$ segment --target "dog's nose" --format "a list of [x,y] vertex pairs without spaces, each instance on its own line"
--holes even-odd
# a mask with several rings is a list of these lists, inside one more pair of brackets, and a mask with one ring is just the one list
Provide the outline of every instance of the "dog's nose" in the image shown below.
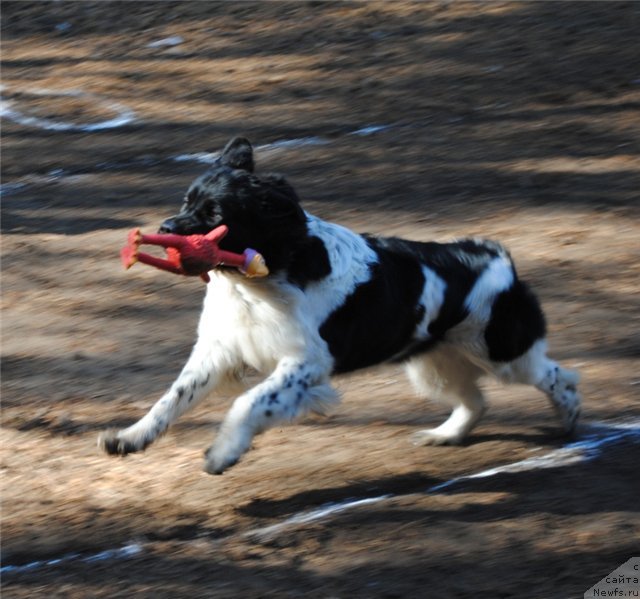
[[163,234],[171,234],[176,232],[176,224],[174,218],[168,218],[161,224],[158,230],[158,233]]

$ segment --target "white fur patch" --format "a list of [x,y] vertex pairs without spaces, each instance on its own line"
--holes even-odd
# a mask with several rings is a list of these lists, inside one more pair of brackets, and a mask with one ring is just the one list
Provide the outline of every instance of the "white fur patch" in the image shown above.
[[320,326],[355,290],[357,286],[369,280],[371,276],[371,267],[378,262],[378,255],[367,243],[363,237],[341,226],[323,221],[311,215],[307,215],[309,232],[322,241],[327,251],[332,272],[325,278],[308,286],[304,293],[303,313],[301,317],[310,319],[315,327]]
[[417,326],[414,335],[415,340],[424,340],[429,338],[428,328],[429,324],[437,318],[443,305],[447,285],[445,281],[429,268],[423,265],[422,270],[425,280],[423,290],[417,305],[423,306],[425,310],[424,316]]
[[513,285],[514,279],[514,275],[511,262],[507,256],[500,256],[493,259],[479,277],[465,300],[465,306],[469,312],[469,318],[478,321],[484,322],[488,321],[490,317],[494,299],[499,293],[508,289]]

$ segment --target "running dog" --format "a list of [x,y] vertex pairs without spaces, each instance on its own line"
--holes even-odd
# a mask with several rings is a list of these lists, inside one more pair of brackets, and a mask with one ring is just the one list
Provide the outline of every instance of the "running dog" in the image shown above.
[[98,444],[109,454],[123,455],[144,449],[168,429],[175,420],[213,391],[240,381],[249,370],[265,376],[260,383],[239,395],[226,415],[206,456],[205,471],[218,475],[239,461],[257,433],[312,412],[323,412],[338,400],[329,377],[386,362],[404,362],[410,379],[420,394],[448,403],[453,412],[441,426],[416,432],[414,442],[421,445],[460,444],[485,412],[485,402],[477,380],[487,373],[504,382],[530,384],[546,394],[567,433],[574,429],[581,409],[577,373],[563,368],[546,356],[545,317],[534,294],[518,277],[509,253],[497,242],[468,238],[449,243],[419,242],[396,238],[363,235],[305,213],[291,184],[279,175],[255,175],[252,145],[239,136],[228,143],[213,166],[191,184],[179,213],[163,222],[159,232],[187,235],[206,233],[224,223],[230,229],[221,246],[239,254],[248,246],[263,254],[271,274],[265,278],[248,279],[232,268],[216,268],[210,274],[195,346],[179,377],[144,417],[126,429],[102,433]]

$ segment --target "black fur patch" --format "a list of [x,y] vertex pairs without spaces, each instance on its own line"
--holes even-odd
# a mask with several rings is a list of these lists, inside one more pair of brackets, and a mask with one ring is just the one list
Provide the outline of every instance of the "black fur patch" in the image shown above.
[[335,372],[346,372],[373,365],[390,359],[406,347],[416,327],[418,312],[410,306],[416,307],[425,282],[418,260],[413,256],[382,247],[372,238],[369,243],[379,255],[379,262],[373,266],[370,280],[358,286],[341,307],[331,314],[319,330],[335,359]]
[[489,358],[496,362],[505,362],[510,361],[522,355],[532,346],[535,341],[544,337],[546,332],[546,325],[544,316],[538,301],[535,296],[524,282],[516,280],[513,286],[499,294],[494,302],[489,323],[485,331],[485,340],[488,346]]
[[[423,340],[407,339],[407,345],[393,357],[394,361],[402,361],[416,354],[428,351],[444,338],[448,330],[463,321],[468,314],[465,304],[466,298],[481,274],[491,261],[500,255],[507,255],[506,251],[496,242],[472,239],[465,239],[451,243],[417,242],[394,238],[372,238],[369,242],[399,255],[418,259],[421,266],[425,266],[435,272],[446,284],[443,304],[437,316],[428,326],[429,338]],[[424,307],[416,306],[416,323],[422,319]]]
[[466,298],[479,277],[490,262],[499,255],[501,247],[493,242],[469,239],[442,244],[433,242],[425,243],[410,242],[411,249],[419,254],[424,265],[430,268],[446,282],[444,302],[436,319],[430,323],[428,330],[433,339],[438,340],[443,338],[447,331],[464,320],[468,314],[465,304]]
[[278,404],[279,402],[279,397],[277,392],[272,392],[269,396],[268,401],[268,405]]
[[311,282],[319,280],[328,276],[331,272],[331,266],[328,254],[324,244],[317,236],[310,236],[306,242],[300,244],[293,253],[291,262],[287,270],[288,278],[291,282],[303,289]]

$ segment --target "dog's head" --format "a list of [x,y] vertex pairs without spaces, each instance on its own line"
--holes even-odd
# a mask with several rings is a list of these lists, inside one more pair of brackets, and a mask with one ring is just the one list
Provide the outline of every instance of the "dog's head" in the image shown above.
[[249,140],[238,136],[229,142],[215,163],[206,173],[195,180],[188,189],[180,212],[164,221],[158,232],[183,235],[204,234],[220,225],[227,225],[230,231],[220,244],[223,249],[239,253],[249,246],[263,255],[272,272],[285,267],[289,257],[296,246],[304,241],[307,233],[306,216],[300,205],[296,193],[283,177],[272,175],[260,177],[254,174],[253,150]]

